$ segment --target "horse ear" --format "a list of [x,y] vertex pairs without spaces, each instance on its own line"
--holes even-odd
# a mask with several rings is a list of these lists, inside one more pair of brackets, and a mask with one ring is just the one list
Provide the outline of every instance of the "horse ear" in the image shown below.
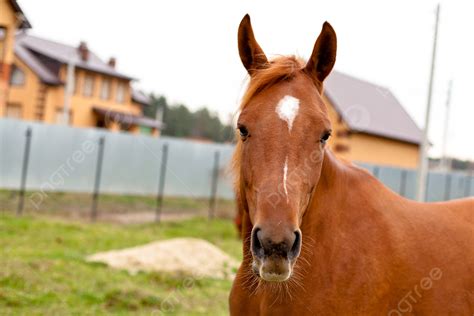
[[309,59],[305,68],[306,72],[314,79],[322,83],[331,71],[335,63],[336,58],[337,44],[337,40],[335,31],[329,23],[325,22],[323,25],[322,30],[314,46],[310,59]]
[[244,66],[247,70],[251,76],[256,70],[268,67],[268,61],[263,51],[255,39],[251,24],[250,17],[247,13],[242,20],[239,26],[238,35],[238,44],[240,57],[242,62]]

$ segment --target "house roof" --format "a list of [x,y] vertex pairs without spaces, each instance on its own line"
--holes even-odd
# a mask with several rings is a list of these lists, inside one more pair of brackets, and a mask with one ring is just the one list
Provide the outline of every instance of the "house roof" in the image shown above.
[[132,100],[140,104],[145,105],[150,105],[150,97],[141,91],[133,89],[132,92]]
[[[51,79],[49,75],[56,76],[55,81],[60,82],[57,73],[53,73],[49,70],[50,74],[45,76],[45,72],[44,70],[48,68],[46,64],[41,62],[40,58],[38,56],[44,57],[61,64],[66,64],[72,61],[76,67],[128,80],[132,80],[133,78],[127,75],[117,71],[107,63],[103,61],[90,50],[87,61],[82,60],[77,47],[70,46],[23,33],[19,33],[16,37],[15,46],[15,53],[20,52],[18,55],[28,66],[35,64],[42,63],[44,69],[41,71],[37,72],[39,78],[48,84]],[[25,50],[30,52],[30,54],[25,53]],[[39,66],[38,66],[32,70],[39,69]]]
[[118,122],[127,125],[136,125],[160,129],[160,130],[164,128],[164,123],[160,121],[154,120],[149,118],[128,113],[121,112],[103,108],[102,107],[94,106],[93,109],[94,112],[106,120]]
[[422,143],[422,131],[413,120],[390,90],[384,87],[373,84],[339,72],[333,71],[331,75],[325,80],[325,94],[351,130],[355,132],[360,132],[416,144]]
[[30,23],[24,14],[21,8],[17,2],[16,0],[10,0],[10,3],[13,8],[13,9],[21,21],[19,28],[24,29],[30,28],[32,27]]
[[51,71],[48,67],[35,57],[33,53],[29,50],[21,45],[15,45],[15,53],[34,73],[38,75],[42,82],[53,85],[58,85],[62,83],[57,74]]

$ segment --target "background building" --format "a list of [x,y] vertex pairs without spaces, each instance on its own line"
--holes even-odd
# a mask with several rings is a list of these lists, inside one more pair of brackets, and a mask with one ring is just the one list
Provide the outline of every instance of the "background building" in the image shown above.
[[[151,130],[153,134],[157,135],[162,127],[162,122],[143,117],[143,107],[150,105],[148,97],[142,93],[132,90],[131,83],[133,78],[116,70],[116,61],[113,57],[106,63],[89,50],[86,43],[82,42],[76,47],[66,45],[22,33],[17,35],[15,45],[15,53],[10,78],[10,89],[7,99],[5,114],[6,117],[40,121],[47,123],[62,123],[66,118],[69,125],[80,127],[93,127],[106,128],[112,130],[121,130],[137,133],[141,126]],[[69,115],[65,116],[65,107],[67,95],[68,69],[71,63],[74,68],[74,74],[70,79],[73,83],[72,92],[70,96]]]
[[15,34],[18,29],[26,29],[31,27],[30,23],[27,20],[17,2],[12,0],[0,0],[0,117],[4,116],[5,107],[8,93],[8,84],[10,76],[10,71],[14,56],[14,50]]
[[339,156],[348,160],[383,165],[411,168],[416,168],[418,164],[419,149],[423,133],[392,93],[386,88],[334,71],[325,82],[324,100],[328,106],[333,132],[329,143],[334,152]]

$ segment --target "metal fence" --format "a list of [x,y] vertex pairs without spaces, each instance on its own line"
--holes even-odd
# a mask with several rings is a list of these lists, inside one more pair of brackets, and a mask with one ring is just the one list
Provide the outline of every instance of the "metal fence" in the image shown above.
[[[98,129],[83,129],[6,119],[0,119],[0,189],[38,191],[29,197],[30,203],[39,203],[42,198],[42,193],[51,191],[66,192],[82,192],[93,193],[95,202],[99,193],[138,195],[158,195],[158,204],[163,196],[179,196],[197,198],[216,198],[233,199],[231,178],[228,168],[233,149],[233,145],[223,144],[203,143],[168,137],[155,138],[143,135],[133,135],[125,133],[113,133]],[[429,172],[426,201],[438,201],[474,195],[474,176],[463,173],[449,173]],[[414,199],[415,195],[416,172],[412,170],[372,165],[360,163],[393,190],[406,197]]]
[[[429,202],[442,201],[471,196],[474,196],[474,177],[472,173],[460,172],[445,172],[431,171],[428,174],[425,200]],[[394,191],[405,197],[412,199],[416,199],[416,180],[417,174],[416,170],[373,165],[362,163],[357,163],[361,166],[367,169],[382,182]]]
[[[167,161],[164,194],[174,196],[209,197],[211,193],[211,186],[216,151],[220,156],[218,168],[219,184],[216,194],[221,197],[232,198],[232,186],[225,173],[225,167],[231,156],[233,145],[202,143],[167,137],[156,138],[125,133],[113,133],[98,129],[71,128],[59,125],[49,125],[6,119],[0,119],[0,188],[9,189],[19,189],[21,182],[21,177],[29,128],[31,132],[31,140],[28,160],[26,186],[28,190],[48,190],[72,192],[93,192],[99,162],[103,160],[100,176],[100,191],[106,193],[147,195],[156,193],[158,189],[164,147],[168,148],[166,155]],[[103,150],[103,156],[99,157],[100,150]]]

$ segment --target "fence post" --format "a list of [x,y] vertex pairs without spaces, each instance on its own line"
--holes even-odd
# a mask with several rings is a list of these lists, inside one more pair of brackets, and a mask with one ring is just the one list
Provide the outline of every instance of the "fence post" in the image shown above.
[[21,216],[23,212],[24,204],[24,199],[28,169],[29,160],[31,143],[32,131],[31,127],[28,127],[26,131],[26,140],[24,150],[21,178],[19,197],[19,201],[17,211],[17,216]]
[[407,174],[407,170],[402,170],[401,173],[400,186],[399,193],[400,195],[405,197],[406,193],[406,188]]
[[379,167],[377,166],[375,166],[373,172],[373,176],[377,178],[378,178],[379,174]]
[[445,189],[444,200],[446,201],[450,199],[451,183],[451,174],[446,173],[445,184]]
[[215,214],[216,203],[216,199],[219,171],[219,164],[220,152],[216,150],[214,157],[214,162],[212,178],[211,187],[211,193],[209,203],[209,219],[210,219],[214,218]]
[[96,170],[95,176],[95,180],[93,192],[93,198],[91,210],[91,221],[95,221],[97,217],[97,208],[100,186],[101,174],[103,158],[103,154],[105,142],[105,140],[104,136],[101,136],[99,140],[98,152]]
[[421,201],[426,202],[431,202],[428,200],[429,196],[430,178],[431,173],[428,171],[426,175],[426,180],[425,185],[424,196],[422,198],[424,199]]
[[156,214],[155,221],[159,223],[161,219],[163,200],[164,189],[165,183],[166,171],[168,152],[168,145],[169,144],[165,143],[163,145],[162,152],[161,167],[160,169],[159,182],[157,199],[156,210]]

